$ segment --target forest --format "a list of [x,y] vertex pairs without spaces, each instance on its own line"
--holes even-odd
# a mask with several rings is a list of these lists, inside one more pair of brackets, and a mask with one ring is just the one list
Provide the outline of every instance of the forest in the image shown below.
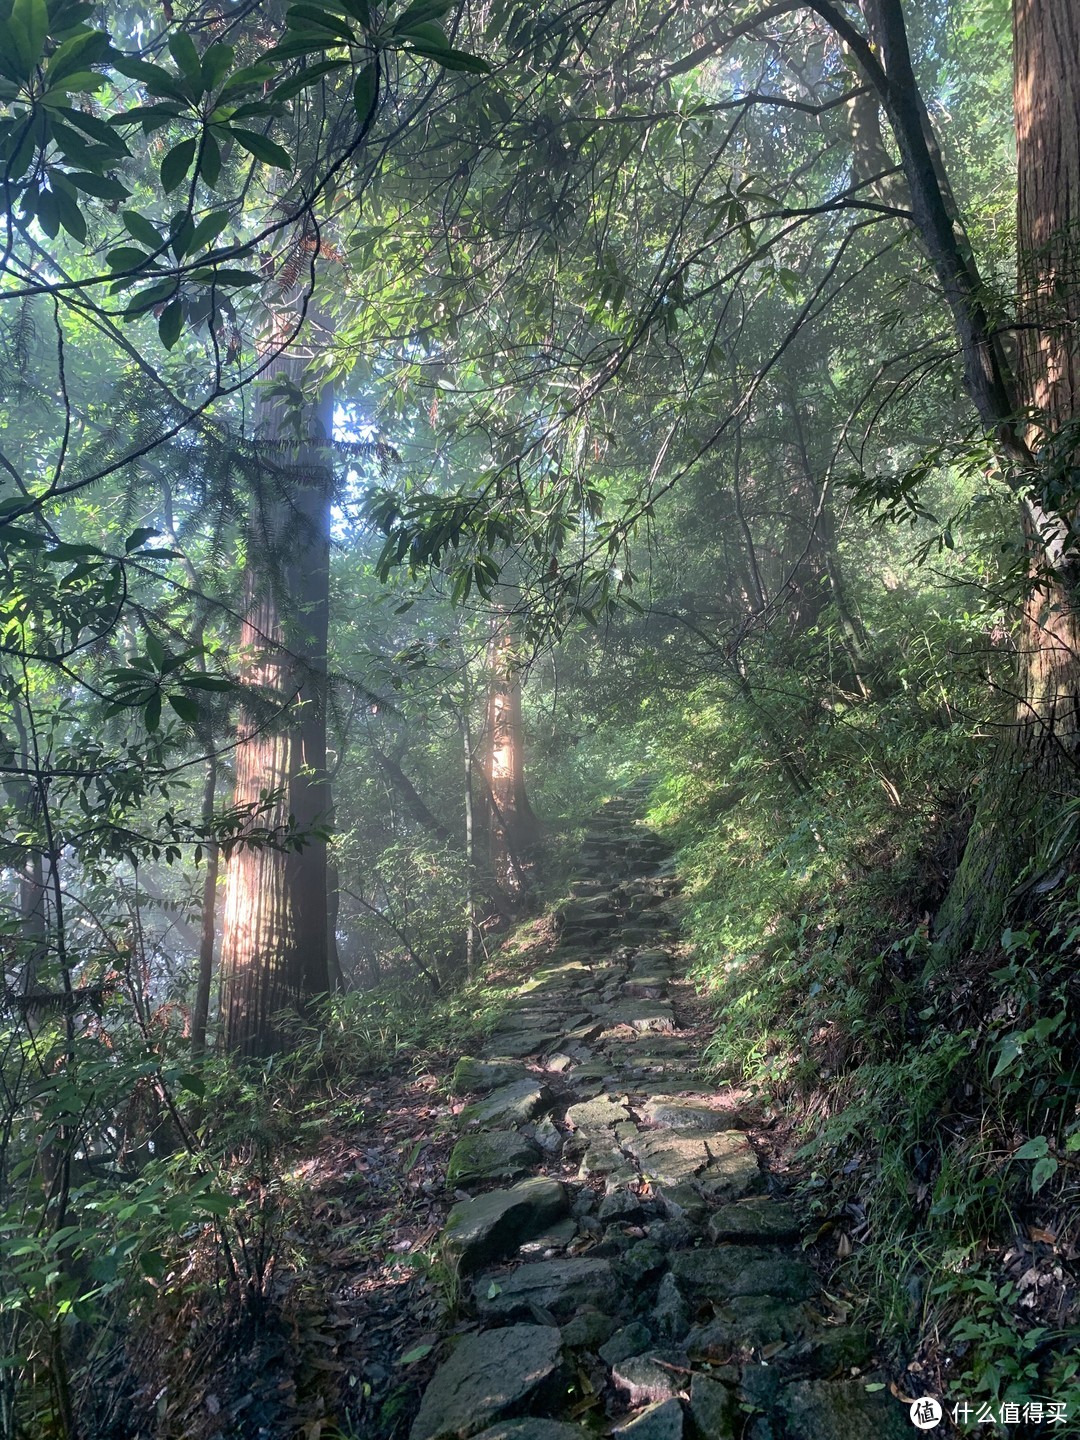
[[1080,1436],[1080,4],[1075,0],[5,0],[0,3],[0,1440],[902,1440],[903,1435]]

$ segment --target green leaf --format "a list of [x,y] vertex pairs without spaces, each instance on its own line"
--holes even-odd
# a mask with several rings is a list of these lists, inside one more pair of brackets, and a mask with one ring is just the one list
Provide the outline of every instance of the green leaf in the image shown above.
[[56,185],[54,191],[60,223],[67,232],[80,244],[87,239],[87,226],[76,199],[66,188]]
[[72,38],[59,45],[50,58],[45,73],[46,91],[61,87],[65,77],[86,71],[88,67],[103,62],[108,55],[110,48],[108,35],[100,31],[89,31]]
[[188,253],[194,253],[211,245],[229,224],[231,216],[229,210],[218,210],[204,217],[195,227],[189,238],[187,249]]
[[111,117],[109,124],[116,127],[127,125],[142,124],[145,135],[181,116],[185,112],[179,104],[161,104],[159,105],[137,106]]
[[160,724],[162,704],[160,691],[155,690],[146,703],[143,710],[145,729],[151,733],[156,732]]
[[399,1364],[404,1365],[411,1365],[424,1358],[432,1352],[434,1348],[433,1344],[429,1343],[425,1343],[414,1347],[400,1357]]
[[235,58],[235,48],[227,44],[217,43],[209,47],[202,58],[201,67],[201,82],[204,92],[213,92],[221,85]]
[[1040,1135],[1029,1140],[1015,1151],[1012,1158],[1020,1160],[1039,1159],[1047,1156],[1049,1148],[1047,1137]]
[[148,630],[146,634],[146,649],[147,655],[155,671],[162,672],[168,657],[165,648],[155,634]]
[[441,52],[451,48],[446,34],[441,25],[433,22],[419,21],[400,31],[403,37],[430,48],[434,51]]
[[218,1217],[225,1217],[230,1213],[233,1204],[232,1199],[228,1195],[217,1193],[207,1193],[193,1198],[193,1203],[196,1208],[203,1209]]
[[135,269],[144,265],[150,259],[142,250],[129,246],[121,246],[109,252],[105,258],[111,270],[118,271],[125,271]]
[[315,83],[326,74],[346,67],[349,63],[344,60],[327,60],[303,68],[295,75],[274,88],[269,97],[272,101],[287,101]]
[[293,160],[285,149],[262,134],[237,127],[231,127],[229,132],[241,146],[261,162],[288,171],[293,170]]
[[303,30],[312,24],[328,31],[349,43],[356,43],[356,37],[351,27],[339,17],[315,5],[302,3],[290,7],[285,16],[286,27]]
[[180,336],[183,324],[183,308],[180,299],[175,299],[167,305],[158,322],[159,337],[166,348],[171,350],[176,343]]
[[228,95],[262,87],[266,82],[273,79],[276,72],[273,66],[263,63],[239,68],[226,80],[221,89],[221,97]]
[[353,97],[356,113],[361,122],[368,121],[376,101],[379,75],[377,62],[373,61],[363,68],[358,75],[354,87]]
[[125,553],[130,554],[142,548],[147,540],[156,536],[160,533],[157,529],[148,527],[138,527],[128,536],[125,542]]
[[416,24],[440,19],[452,9],[452,0],[415,0],[396,21],[391,32],[397,34],[413,28]]
[[1047,1156],[1039,1159],[1033,1168],[1031,1179],[1031,1188],[1032,1194],[1036,1194],[1048,1180],[1052,1178],[1059,1168],[1059,1163],[1055,1158]]
[[190,103],[192,97],[188,88],[175,76],[163,68],[134,57],[114,52],[111,65],[121,74],[138,81],[150,94]]
[[160,167],[161,184],[166,193],[173,191],[182,183],[188,172],[195,157],[197,141],[194,136],[179,143],[170,150],[163,160]]
[[190,211],[185,210],[174,216],[170,225],[170,240],[175,258],[179,261],[190,251],[190,242],[195,228]]
[[184,677],[184,684],[189,688],[207,691],[221,692],[232,691],[238,688],[234,682],[226,677],[207,674],[192,674]]
[[131,192],[121,183],[112,177],[84,171],[68,171],[66,176],[73,184],[86,193],[105,200],[125,200]]
[[177,1076],[177,1086],[201,1099],[205,1097],[206,1089],[205,1084],[200,1075],[193,1073],[185,1073]]
[[133,210],[126,210],[121,213],[124,226],[134,239],[151,250],[156,250],[162,247],[163,240],[156,227],[142,214]]
[[372,26],[370,7],[368,0],[340,0],[341,8],[360,22],[364,28],[370,30]]
[[215,189],[219,178],[221,166],[221,151],[217,139],[211,129],[207,130],[204,136],[203,150],[200,166],[200,174],[203,181],[209,188]]
[[169,52],[197,99],[203,90],[202,67],[197,50],[190,36],[183,32],[175,32],[169,36],[167,41]]
[[41,58],[49,28],[48,10],[45,0],[14,0],[9,20],[20,58],[26,66],[28,76]]
[[59,207],[54,193],[46,189],[42,189],[37,192],[35,205],[38,223],[46,235],[51,239],[56,237],[60,229]]
[[193,726],[198,723],[200,712],[198,704],[188,696],[170,693],[167,697],[170,705],[180,719]]
[[453,48],[436,48],[425,45],[414,44],[404,48],[414,53],[436,61],[442,65],[445,69],[480,74],[488,74],[491,70],[490,64],[481,58]]

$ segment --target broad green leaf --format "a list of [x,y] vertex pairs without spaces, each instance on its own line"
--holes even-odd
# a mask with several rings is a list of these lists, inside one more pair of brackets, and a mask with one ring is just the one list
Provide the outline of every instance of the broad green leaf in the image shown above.
[[59,208],[55,194],[51,191],[43,188],[37,192],[36,203],[36,213],[38,222],[41,228],[50,239],[55,238],[59,232],[60,226]]
[[67,177],[77,188],[97,198],[113,201],[126,199],[130,193],[124,185],[111,177],[84,171],[68,171]]
[[1013,1158],[1022,1160],[1035,1159],[1040,1159],[1048,1155],[1049,1144],[1046,1136],[1040,1135],[1028,1140],[1014,1152]]
[[212,130],[208,129],[204,136],[202,156],[200,166],[200,176],[204,183],[211,189],[216,188],[221,168],[221,150],[217,139]]
[[178,68],[197,99],[203,90],[202,67],[197,50],[190,36],[183,32],[175,32],[170,35],[167,43],[169,51]]
[[268,81],[272,80],[276,72],[273,66],[262,63],[243,67],[232,74],[223,84],[221,90],[221,97],[251,89],[260,88]]
[[157,529],[150,527],[138,527],[128,536],[125,542],[125,553],[130,554],[140,549],[148,539],[154,538],[160,533]]
[[237,688],[234,682],[225,677],[207,674],[191,674],[184,677],[184,684],[189,688],[208,691],[221,692],[231,691]]
[[1048,1180],[1052,1178],[1059,1168],[1059,1162],[1055,1158],[1047,1156],[1039,1159],[1033,1168],[1031,1179],[1031,1188],[1032,1194],[1037,1193]]
[[165,348],[172,349],[178,340],[181,333],[183,322],[183,308],[180,299],[175,299],[167,305],[160,318],[158,324],[159,336]]
[[140,249],[129,246],[120,246],[107,253],[106,260],[110,268],[115,271],[136,269],[149,261],[149,256]]
[[167,698],[171,707],[180,718],[187,723],[194,726],[198,723],[200,715],[199,705],[188,696],[170,693]]
[[263,163],[289,171],[293,170],[293,159],[283,147],[261,134],[238,127],[230,127],[229,132],[243,148]]
[[360,71],[355,82],[353,97],[356,113],[361,122],[367,122],[371,116],[376,101],[378,85],[378,64],[374,60]]
[[87,226],[77,200],[68,188],[56,183],[53,188],[57,206],[60,224],[78,243],[84,243],[87,237]]
[[285,21],[287,27],[302,30],[314,25],[326,30],[349,43],[356,43],[356,37],[350,26],[338,16],[313,4],[302,3],[290,7],[286,14]]
[[491,67],[489,63],[479,57],[449,47],[445,49],[416,44],[411,44],[405,48],[425,58],[435,60],[446,69],[479,74],[490,74]]
[[194,136],[175,145],[163,159],[160,168],[161,185],[164,191],[169,194],[182,183],[189,172],[196,153],[197,141]]
[[350,63],[345,60],[326,60],[303,68],[299,73],[275,87],[268,98],[273,101],[287,101],[315,83],[326,74],[345,68]]
[[189,90],[178,77],[163,68],[141,60],[136,57],[115,53],[111,62],[115,69],[129,78],[139,81],[150,94],[190,103],[192,97]]
[[11,27],[21,61],[27,66],[27,75],[37,64],[41,58],[49,28],[49,21],[46,0],[14,0],[8,23]]
[[144,706],[144,724],[147,731],[153,733],[159,728],[161,715],[162,703],[160,691],[155,690]]
[[49,60],[45,74],[45,85],[47,90],[58,88],[66,76],[86,71],[90,66],[103,62],[109,54],[109,38],[103,31],[91,31],[67,40],[57,48]]
[[122,219],[125,227],[135,240],[150,250],[155,251],[162,246],[163,240],[156,227],[142,214],[133,210],[125,210],[122,214]]
[[188,253],[194,253],[205,248],[213,243],[230,222],[231,216],[229,210],[218,210],[206,216],[195,226],[188,243]]
[[230,45],[217,43],[210,46],[202,57],[201,68],[201,81],[204,92],[214,92],[221,85],[235,59],[235,49]]

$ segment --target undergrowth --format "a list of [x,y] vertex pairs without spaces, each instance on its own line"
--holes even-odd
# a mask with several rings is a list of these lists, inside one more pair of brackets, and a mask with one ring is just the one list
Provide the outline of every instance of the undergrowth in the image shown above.
[[958,860],[971,816],[965,800],[972,763],[966,737],[917,723],[895,726],[889,751],[879,741],[883,707],[859,720],[869,759],[853,766],[852,747],[829,734],[803,745],[813,783],[797,792],[753,732],[753,720],[734,706],[714,706],[671,725],[668,774],[656,792],[651,819],[681,845],[680,869],[687,882],[686,924],[700,984],[715,998],[719,1023],[707,1057],[713,1073],[767,1091],[795,1118],[791,1165],[816,1240],[833,1257],[834,1279],[883,1342],[901,1394],[932,1394],[971,1404],[970,1428],[985,1404],[1061,1403],[1080,1416],[1080,1335],[1075,1264],[1080,1250],[1080,991],[1074,958],[1080,931],[1080,875],[1037,867],[1015,891],[1006,926],[989,952],[954,957],[934,938],[933,919]]

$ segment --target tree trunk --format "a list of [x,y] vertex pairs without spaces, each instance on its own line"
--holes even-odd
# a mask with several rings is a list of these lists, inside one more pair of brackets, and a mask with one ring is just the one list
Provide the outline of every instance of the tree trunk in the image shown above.
[[[256,496],[250,529],[241,648],[246,657],[245,684],[274,698],[281,713],[268,718],[255,704],[245,707],[236,762],[235,801],[240,806],[261,806],[269,793],[273,802],[253,823],[271,828],[280,837],[290,822],[303,845],[259,845],[237,849],[227,865],[221,969],[226,1046],[244,1055],[264,1055],[281,1045],[272,1019],[281,1009],[303,1009],[306,1000],[329,989],[326,842],[310,833],[326,827],[332,809],[326,765],[326,655],[329,597],[332,401],[326,394],[318,406],[303,409],[299,441],[287,426],[284,405],[277,401],[264,403],[260,443],[270,455]],[[307,361],[296,354],[282,354],[272,365],[267,380],[282,376],[297,388],[302,384]]]
[[212,828],[218,768],[217,758],[210,747],[204,784],[201,821],[206,838],[203,843],[205,863],[196,991],[192,1020],[191,1045],[194,1054],[201,1055],[205,1050],[215,951],[219,859],[218,846],[209,837]]
[[1080,731],[1080,628],[1077,605],[1080,588],[1074,530],[1077,518],[1075,471],[1080,411],[1080,7],[1072,0],[1014,0],[1015,77],[1014,94],[1018,161],[1019,337],[1019,383],[1023,411],[1029,423],[1028,443],[1040,462],[1040,511],[1059,517],[1056,524],[1026,515],[1026,533],[1031,560],[1032,586],[1024,611],[1019,731],[1031,762],[1054,783],[1058,776],[1072,792]]
[[527,889],[526,858],[539,836],[539,825],[526,793],[520,674],[508,628],[501,623],[493,634],[488,649],[489,684],[484,749],[484,771],[489,804],[488,830],[492,864],[497,882],[511,895],[519,895]]

